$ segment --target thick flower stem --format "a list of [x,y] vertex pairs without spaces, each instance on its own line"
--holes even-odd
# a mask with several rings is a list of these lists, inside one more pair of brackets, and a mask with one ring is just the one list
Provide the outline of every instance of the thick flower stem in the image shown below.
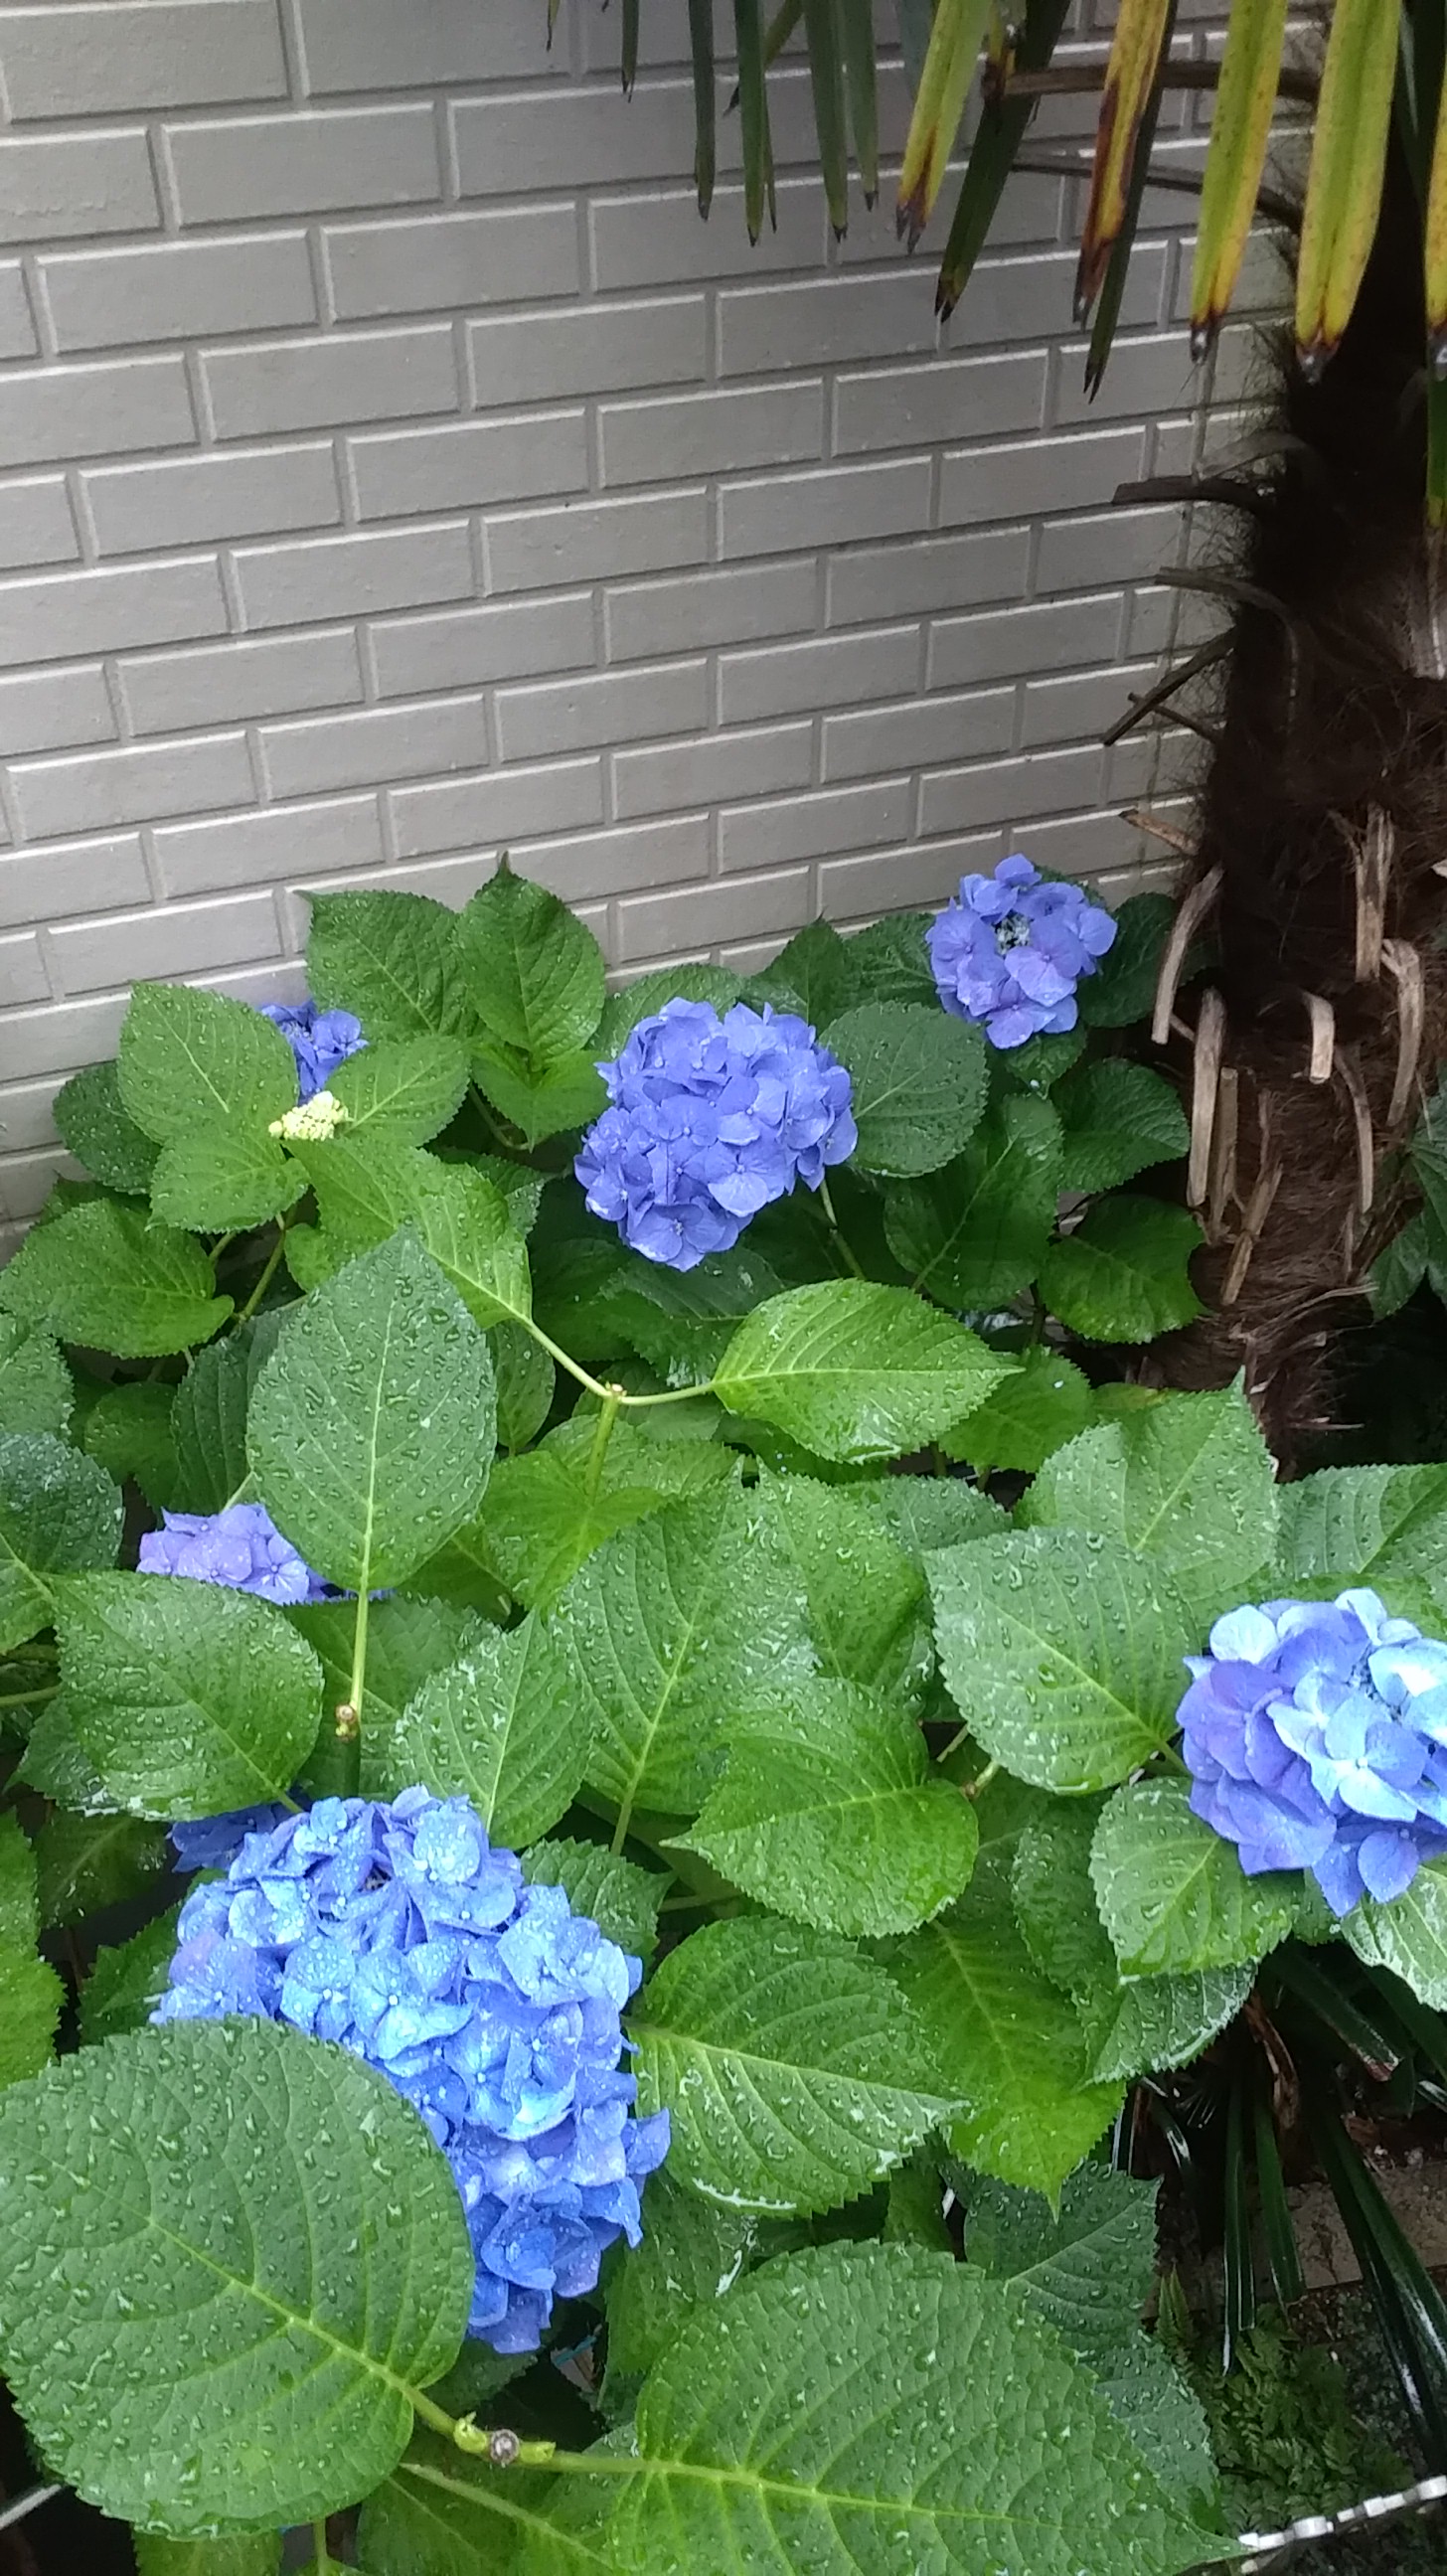
[[330,2576],[333,2564],[328,2551],[325,2520],[318,2519],[312,2526],[314,2549],[313,2567],[323,2576]]
[[622,1390],[614,1388],[605,1394],[599,1413],[586,1471],[586,1493],[590,1503],[596,1498],[600,1485],[608,1448],[622,1398]]
[[657,1393],[632,1393],[606,1385],[594,1377],[536,1324],[532,1317],[517,1317],[531,1336],[565,1372],[605,1407],[611,1403],[618,1408],[637,1409],[690,1400],[711,1393],[712,1381]]
[[838,1251],[855,1279],[864,1280],[867,1276],[840,1228],[826,1178],[821,1175],[818,1190],[819,1201]]
[[249,1321],[254,1315],[279,1266],[284,1250],[286,1230],[286,1221],[284,1216],[278,1220],[277,1239],[249,1298],[234,1319],[237,1327]]
[[348,1694],[348,1703],[360,1723],[364,1697],[370,1593],[365,1580],[357,1595],[353,1645],[353,1655]]

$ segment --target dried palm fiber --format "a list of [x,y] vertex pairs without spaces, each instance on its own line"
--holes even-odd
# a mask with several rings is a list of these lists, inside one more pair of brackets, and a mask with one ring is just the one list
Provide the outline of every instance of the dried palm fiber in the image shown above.
[[1193,1096],[1193,1189],[1211,1241],[1196,1274],[1211,1311],[1196,1325],[1152,1348],[1149,1374],[1174,1386],[1220,1385],[1244,1368],[1249,1395],[1287,1472],[1302,1435],[1323,1425],[1334,1333],[1362,1317],[1360,1281],[1395,1220],[1390,1161],[1447,1049],[1447,886],[1434,869],[1447,858],[1447,558],[1424,518],[1425,424],[1420,214],[1407,170],[1394,146],[1376,246],[1345,341],[1318,381],[1308,383],[1282,340],[1272,430],[1255,444],[1251,506],[1229,513],[1230,653],[1217,665],[1216,741],[1202,777],[1184,892],[1215,936],[1211,989],[1174,1002],[1175,1030],[1197,1026],[1180,1068]]

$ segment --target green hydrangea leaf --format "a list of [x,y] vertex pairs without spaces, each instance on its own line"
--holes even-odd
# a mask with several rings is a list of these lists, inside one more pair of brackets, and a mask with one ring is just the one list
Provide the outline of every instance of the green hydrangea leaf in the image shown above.
[[234,1129],[266,1133],[267,1124],[297,1104],[296,1060],[283,1033],[259,1012],[234,999],[186,985],[157,983],[135,987],[122,1031],[118,1061],[121,1100],[129,1117],[159,1145],[194,1134],[198,1127],[219,1135]]
[[1401,1979],[1421,2001],[1438,2012],[1447,2008],[1447,1866],[1440,1857],[1423,1861],[1406,1892],[1386,1904],[1366,1896],[1343,1921],[1340,1932],[1358,1956],[1370,1966],[1385,1968]]
[[176,1948],[180,1904],[174,1904],[122,1944],[100,1947],[80,1993],[79,2031],[82,2044],[91,2045],[147,2027],[168,1982],[168,1969]]
[[118,1061],[112,1059],[77,1073],[60,1089],[52,1111],[63,1142],[90,1174],[108,1188],[130,1195],[146,1194],[159,1150],[153,1138],[138,1126],[122,1103]]
[[0,2092],[39,2073],[51,2060],[54,2040],[65,1992],[54,1968],[30,1949],[0,1940]]
[[[589,1051],[599,1062],[616,1060],[637,1022],[660,1011],[671,998],[708,1003],[722,1016],[736,1001],[753,999],[753,982],[731,970],[704,962],[687,962],[677,966],[661,968],[632,981],[609,997]],[[759,1000],[772,998],[761,991]]]
[[496,1383],[498,1448],[508,1451],[521,1451],[538,1436],[553,1406],[557,1371],[550,1355],[520,1324],[506,1320],[490,1328]]
[[119,1484],[132,1479],[155,1510],[182,1508],[183,1493],[172,1425],[175,1390],[161,1381],[141,1380],[108,1388],[86,1412],[82,1437],[82,1448]]
[[1302,1895],[1299,1873],[1273,1873],[1247,1878],[1234,1847],[1190,1812],[1186,1781],[1143,1781],[1118,1790],[1101,1817],[1093,1845],[1092,1874],[1100,1912],[1123,1970],[1129,1977],[1235,1967],[1259,1960],[1290,1934]]
[[842,1279],[798,1289],[766,1301],[739,1327],[720,1365],[713,1389],[730,1413],[761,1418],[829,1461],[862,1463],[902,1455],[941,1437],[985,1396],[1010,1367],[977,1337],[904,1290]]
[[295,1205],[305,1192],[305,1177],[271,1137],[237,1127],[206,1129],[171,1139],[160,1148],[151,1184],[151,1206],[157,1220],[207,1233],[238,1232],[261,1225]]
[[905,1705],[919,1702],[933,1666],[926,1588],[921,1570],[900,1545],[873,1488],[830,1486],[804,1476],[765,1474],[757,1489],[758,1508],[782,1558],[796,1573],[808,1606],[809,1629],[823,1674],[897,1697]]
[[473,1055],[474,1073],[481,1089],[502,1118],[519,1132],[530,1150],[550,1137],[587,1126],[607,1105],[607,1093],[592,1052],[580,1049],[556,1060],[538,1075],[521,1069],[494,1047],[477,1046]]
[[659,1443],[626,1422],[616,1421],[601,1453],[597,1448],[598,1416],[572,1416],[531,1453],[498,1464],[472,1532],[480,1556],[506,1591],[535,1610],[551,1611],[576,1572],[607,1539],[667,1505],[727,1480],[735,1471],[731,1454],[711,1442]]
[[985,1045],[980,1030],[933,1005],[870,1001],[848,1011],[825,1029],[822,1041],[849,1071],[859,1141],[852,1160],[861,1170],[900,1175],[934,1172],[959,1154],[979,1122],[989,1085]]
[[309,1256],[307,1286],[316,1286],[356,1253],[387,1243],[401,1225],[410,1224],[480,1326],[507,1319],[526,1321],[531,1307],[527,1252],[502,1193],[490,1176],[465,1164],[445,1163],[422,1149],[383,1138],[354,1140],[343,1133],[330,1141],[300,1144],[296,1151],[314,1186],[322,1222],[320,1241]]
[[[600,2553],[597,2532],[610,2504],[607,2480],[513,2468],[503,2478],[466,2462],[454,2448],[429,2435],[419,2436],[399,2470],[368,2498],[359,2521],[358,2544],[365,2576],[616,2576],[613,2560]],[[468,2344],[463,2356],[484,2348]],[[611,2437],[593,2449],[610,2449]]]
[[306,953],[309,990],[323,1009],[347,1009],[360,1019],[368,1042],[437,1034],[466,1037],[470,1034],[470,1011],[458,953],[458,915],[427,897],[380,890],[310,897],[313,919]]
[[904,2567],[972,2575],[1005,2564],[1034,2576],[1078,2576],[1085,2567],[1120,2576],[1167,2576],[1197,2564],[1211,2540],[1171,2502],[1087,2372],[1009,2286],[972,2274],[945,2255],[896,2243],[817,2246],[757,2271],[719,2304],[699,2305],[656,2362],[641,2395],[633,2436],[645,2473],[605,2481],[615,2500],[603,2528],[610,2564],[635,2576],[739,2565],[799,2576],[848,2568],[859,2576],[891,2576]]
[[172,2533],[267,2529],[318,2519],[368,2493],[399,2459],[413,2427],[409,2395],[452,2363],[465,2325],[473,2268],[461,2203],[449,2169],[411,2106],[360,2060],[277,2024],[244,2021],[172,2024],[86,2050],[0,2100],[0,2346],[18,2404],[51,2469],[100,2510]]
[[908,1711],[848,1681],[806,1681],[769,1709],[745,1713],[731,1732],[726,1773],[681,1844],[702,1854],[726,1879],[780,1913],[854,1938],[904,1932],[934,1915],[961,1893],[974,1865],[979,1833],[971,1806],[950,1783],[932,1771],[920,1726]]
[[33,1849],[13,1813],[0,1814],[0,1941],[19,1948],[33,1948],[40,1931],[36,1860]]
[[1128,2081],[1141,2074],[1161,2072],[1189,2065],[1244,2006],[1255,1980],[1254,1962],[1232,1968],[1134,1978],[1121,1983],[1112,2009],[1097,2019],[1087,2016],[1096,2052],[1094,2074],[1101,2082]]
[[1402,1582],[1421,1582],[1447,1602],[1447,1464],[1380,1466],[1324,1470],[1282,1487],[1272,1590],[1298,1590],[1310,1594],[1365,1586],[1389,1593]]
[[607,1343],[608,1356],[620,1345],[633,1349],[670,1384],[707,1381],[720,1362],[737,1327],[764,1300],[777,1294],[783,1283],[773,1269],[750,1247],[747,1238],[731,1251],[709,1256],[688,1273],[677,1273],[630,1253],[622,1253],[592,1303],[597,1326]]
[[978,1743],[1020,1778],[1056,1792],[1084,1793],[1119,1782],[1171,1738],[1185,1684],[1181,1659],[1194,1642],[1194,1618],[1165,1570],[1081,1531],[1027,1530],[942,1551],[928,1560],[938,1648],[945,1682]]
[[[366,1701],[368,1726],[384,1734],[400,1722],[402,1713],[429,1677],[458,1661],[485,1625],[469,1608],[426,1597],[413,1598],[399,1593],[370,1605],[367,1639]],[[323,1702],[329,1710],[347,1699],[350,1682],[356,1614],[352,1601],[291,1605],[284,1614],[318,1657],[323,1670]]]
[[1239,1384],[1218,1392],[1167,1395],[1146,1409],[1089,1430],[1045,1460],[1018,1512],[1026,1526],[1062,1526],[1096,1533],[1170,1570],[1177,1587],[1195,1606],[1204,1625],[1243,1598],[1274,1556],[1278,1507],[1274,1463]]
[[285,1316],[277,1309],[253,1319],[196,1355],[172,1399],[171,1429],[179,1483],[187,1510],[207,1514],[218,1512],[239,1495],[247,1480],[246,1421],[251,1396],[260,1373],[275,1347]]
[[247,1449],[257,1489],[277,1523],[317,1573],[348,1591],[388,1588],[403,1580],[477,1510],[494,1448],[493,1368],[486,1340],[453,1288],[412,1236],[404,1233],[352,1261],[286,1322],[274,1352],[256,1383],[247,1420]]
[[35,1836],[41,1921],[48,1928],[66,1928],[114,1906],[148,1894],[158,1879],[169,1874],[173,1854],[163,1827],[130,1815],[55,1813]]
[[1183,1156],[1189,1148],[1190,1127],[1173,1086],[1150,1069],[1118,1058],[1084,1065],[1066,1077],[1053,1094],[1053,1104],[1062,1118],[1064,1131],[1064,1187],[1073,1192],[1092,1193],[1117,1188],[1154,1164]]
[[1204,1240],[1190,1211],[1162,1202],[1122,1192],[1097,1203],[1073,1232],[1048,1246],[1040,1268],[1040,1290],[1052,1312],[1083,1339],[1102,1342],[1149,1341],[1194,1319],[1203,1310],[1190,1281],[1189,1262]]
[[1426,1278],[1433,1246],[1425,1214],[1420,1210],[1389,1242],[1372,1265],[1364,1282],[1375,1320],[1381,1321],[1401,1311]]
[[854,999],[855,969],[851,946],[828,921],[820,916],[795,935],[745,991],[744,999],[772,1000],[775,987],[795,1000],[816,1030],[826,1030]]
[[458,922],[458,948],[476,1020],[492,1040],[519,1051],[535,1071],[545,1070],[586,1046],[602,1017],[605,995],[605,961],[597,940],[585,924],[545,887],[515,875],[504,860],[463,909]]
[[727,1726],[736,1712],[770,1690],[788,1687],[815,1666],[801,1591],[774,1553],[749,1499],[731,1482],[634,1523],[595,1551],[562,1593],[550,1626],[570,1661],[573,1693],[589,1713],[593,1745],[587,1775],[590,1786],[625,1816],[636,1806],[677,1815],[695,1811],[719,1772]]
[[1017,1047],[992,1051],[991,1070],[998,1086],[1009,1082],[1024,1090],[1046,1094],[1072,1070],[1086,1050],[1086,1031],[1079,1029],[1055,1034],[1039,1034]]
[[494,1841],[514,1849],[539,1837],[566,1812],[582,1779],[590,1748],[589,1712],[575,1694],[566,1656],[532,1616],[511,1632],[482,1629],[457,1663],[430,1677],[394,1723],[384,1730],[370,1723],[363,1740],[362,1794],[387,1800],[413,1784],[422,1784],[438,1796],[463,1795],[472,1801]]
[[[88,1756],[83,1752],[67,1711],[63,1693],[58,1690],[39,1710],[15,1776],[47,1799],[79,1816],[109,1815],[114,1805]],[[50,1665],[50,1680],[54,1679],[54,1665]]]
[[239,1591],[157,1575],[104,1574],[73,1578],[66,1586],[57,1624],[66,1707],[76,1734],[117,1809],[162,1819],[201,1818],[285,1794],[315,1742],[320,1721],[322,1673],[316,1658],[276,1606]]
[[659,1909],[669,1880],[597,1844],[556,1837],[539,1842],[522,1855],[523,1874],[529,1883],[563,1886],[573,1912],[597,1923],[602,1933],[625,1951],[647,1963],[657,1945]]
[[1003,1534],[1009,1524],[1000,1506],[962,1477],[930,1477],[919,1475],[892,1475],[870,1483],[870,1500],[893,1530],[903,1550],[923,1575],[927,1555],[937,1549],[962,1544],[976,1537]]
[[92,1199],[33,1229],[0,1276],[0,1306],[27,1322],[43,1325],[61,1340],[131,1358],[165,1356],[210,1340],[232,1312],[231,1298],[215,1296],[211,1264],[194,1236],[151,1221],[144,1211],[128,1209],[112,1199]]
[[1041,1343],[1025,1353],[1019,1371],[1004,1380],[977,1410],[951,1432],[944,1445],[951,1456],[969,1461],[980,1476],[1003,1470],[1035,1474],[1052,1454],[1085,1429],[1094,1415],[1094,1391],[1080,1369]]
[[1061,1185],[1061,1129],[1051,1104],[1027,1094],[1010,1094],[995,1104],[956,1163],[922,1181],[892,1186],[885,1198],[885,1227],[891,1250],[917,1286],[956,1312],[974,1312],[1001,1304],[1036,1277],[1054,1225]]
[[1169,895],[1148,893],[1129,898],[1116,912],[1116,939],[1093,975],[1081,980],[1076,997],[1081,1019],[1087,1027],[1126,1027],[1150,1017],[1161,959],[1177,908]]
[[0,1313],[0,1434],[49,1433],[63,1439],[69,1427],[74,1399],[74,1386],[57,1341],[45,1331],[12,1315]]
[[666,2167],[650,2179],[646,2200],[647,2218],[642,2243],[627,2253],[611,2276],[606,2296],[609,2375],[629,2377],[645,2374],[684,2325],[693,2309],[725,2297],[762,2245],[761,2222],[755,2213],[717,2205],[675,2181]]
[[846,940],[855,1001],[921,1004],[938,1009],[940,1005],[925,938],[933,915],[926,912],[891,913]]
[[97,1463],[47,1433],[0,1437],[0,1652],[9,1651],[54,1623],[59,1578],[81,1570],[107,1568],[115,1563],[121,1537],[123,1506],[120,1490]]
[[281,2566],[282,2535],[249,2534],[226,2537],[178,2540],[138,2531],[132,2536],[138,2576],[277,2576]]
[[670,2176],[728,2207],[778,2213],[830,2209],[878,2180],[952,2110],[951,2087],[934,2073],[932,2043],[888,1973],[845,1942],[778,1920],[744,1919],[710,1923],[681,1944],[658,1968],[630,2013],[641,2111],[670,2108]]
[[383,1138],[401,1144],[424,1145],[449,1125],[466,1095],[469,1079],[468,1050],[459,1038],[436,1034],[371,1042],[335,1069],[327,1086],[346,1111],[346,1134],[351,1141],[364,1136],[371,1143]]

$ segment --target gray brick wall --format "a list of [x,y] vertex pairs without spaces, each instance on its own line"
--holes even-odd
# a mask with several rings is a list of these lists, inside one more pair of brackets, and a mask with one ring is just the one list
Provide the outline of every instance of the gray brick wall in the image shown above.
[[[964,864],[988,863],[1014,839],[1119,891],[1145,854],[1117,812],[1135,794],[1169,795],[1172,745],[1097,741],[1175,613],[1148,576],[1183,543],[1170,510],[1109,511],[1114,484],[1192,454],[1195,389],[1182,337],[1182,199],[1152,201],[1112,382],[1091,410],[1067,319],[1079,188],[1022,175],[945,356],[935,350],[931,258],[900,259],[886,203],[833,246],[814,177],[807,80],[796,58],[777,77],[778,232],[747,248],[731,119],[713,221],[696,216],[684,0],[648,0],[638,99],[617,96],[617,10],[566,0],[550,55],[537,0],[52,0],[0,14],[0,1037],[0,1217],[23,1223],[49,1186],[55,1084],[111,1045],[132,976],[198,976],[254,998],[299,990],[305,887],[384,882],[462,901],[509,844],[519,864],[584,906],[620,969],[707,950],[752,962],[821,908],[843,923],[942,897]],[[1204,47],[1222,13],[1215,0],[1184,0],[1179,29]],[[885,131],[897,151],[906,107],[899,70],[886,74]],[[1048,138],[1083,133],[1091,107],[1073,101],[1042,120]],[[1080,42],[1098,51],[1111,0],[1084,0]],[[1188,99],[1166,148],[1199,151]]]

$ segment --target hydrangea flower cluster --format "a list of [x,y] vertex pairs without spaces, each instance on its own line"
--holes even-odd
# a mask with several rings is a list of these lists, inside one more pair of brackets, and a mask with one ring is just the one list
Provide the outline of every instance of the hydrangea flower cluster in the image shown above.
[[147,1573],[178,1576],[249,1592],[279,1604],[313,1602],[332,1597],[330,1589],[306,1564],[260,1503],[232,1503],[215,1516],[163,1512],[163,1528],[143,1535],[139,1544],[138,1570]]
[[1345,1590],[1334,1602],[1280,1600],[1239,1608],[1212,1627],[1207,1656],[1186,1658],[1194,1678],[1180,1706],[1184,1756],[1193,1775],[1192,1810],[1237,1846],[1245,1872],[1309,1868],[1335,1914],[1346,1914],[1365,1893],[1386,1902],[1406,1891],[1423,1859],[1447,1851],[1447,1644],[1428,1639],[1409,1621],[1391,1618],[1374,1591]]
[[262,1013],[278,1027],[289,1042],[296,1060],[302,1104],[326,1087],[337,1068],[366,1045],[359,1018],[344,1010],[321,1011],[310,997],[297,1007],[281,1003],[261,1005]]
[[765,1205],[790,1193],[798,1180],[817,1190],[827,1167],[845,1160],[857,1143],[849,1075],[802,1017],[737,1003],[722,1016],[710,1005],[676,998],[635,1025],[617,1061],[599,1064],[612,1104],[588,1131],[574,1168],[593,1212],[617,1227],[625,1243],[649,1259],[684,1272],[736,1243],[750,1219]]
[[668,2151],[668,2113],[630,2118],[637,2085],[620,2067],[620,2013],[641,1979],[641,1966],[570,1909],[561,1887],[525,1885],[516,1855],[494,1848],[465,1798],[437,1799],[418,1786],[388,1804],[333,1798],[246,1837],[226,1876],[194,1887],[180,1915],[178,1946],[155,2021],[261,2015],[345,2046],[377,2068],[415,2105],[451,2164],[466,2210],[477,2270],[468,2331],[504,2353],[536,2349],[554,2300],[594,2288],[603,2252],[621,2235],[641,2241],[640,2183]]
[[1076,1027],[1076,987],[1094,972],[1116,937],[1115,919],[1075,884],[1043,879],[1030,861],[1018,852],[1002,860],[991,875],[969,874],[962,878],[957,896],[934,919],[926,934],[935,981],[943,1006],[951,1014],[982,1025],[990,1043],[1002,1051],[1018,1047],[1037,1034],[1061,1034]]

